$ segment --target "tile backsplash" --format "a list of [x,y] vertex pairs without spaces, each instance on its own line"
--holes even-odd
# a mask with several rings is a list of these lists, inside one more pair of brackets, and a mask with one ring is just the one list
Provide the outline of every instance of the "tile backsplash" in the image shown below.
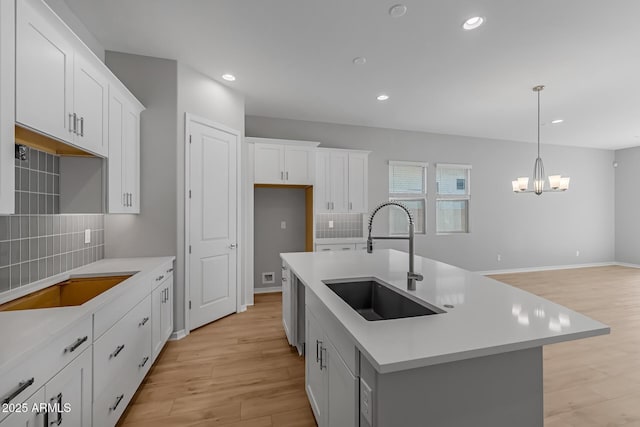
[[[325,214],[316,214],[316,238],[359,238],[364,236],[363,227],[363,214],[345,213],[339,214],[327,213]],[[333,228],[329,228],[329,221],[333,221]]]
[[[16,215],[0,216],[0,292],[16,288],[81,266],[104,258],[104,216],[100,214],[60,214],[60,157],[30,148],[26,161],[16,161],[15,193]],[[85,229],[90,229],[90,243],[85,244]]]

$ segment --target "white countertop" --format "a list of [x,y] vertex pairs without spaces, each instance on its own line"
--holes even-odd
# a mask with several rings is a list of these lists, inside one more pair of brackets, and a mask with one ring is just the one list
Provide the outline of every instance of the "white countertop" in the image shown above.
[[131,274],[135,275],[94,298],[79,306],[0,312],[0,373],[7,366],[21,359],[25,354],[47,345],[49,341],[79,320],[89,316],[101,307],[128,290],[132,286],[140,283],[138,279],[152,272],[163,264],[172,261],[175,257],[150,257],[142,258],[104,259],[31,284],[3,294],[0,298],[0,304],[66,280],[73,277],[86,277],[90,276]]
[[[340,252],[288,253],[280,255],[309,291],[313,292],[344,327],[359,349],[369,360],[378,372],[385,373],[501,353],[610,333],[608,326],[555,303],[492,279],[447,264],[416,256],[414,268],[424,276],[424,280],[417,283],[417,291],[407,291],[408,253],[381,248],[369,254],[364,251]],[[360,277],[376,277],[389,284],[402,293],[412,295],[447,312],[428,316],[378,321],[367,321],[324,284],[321,280]],[[445,304],[452,304],[455,308],[445,308]]]

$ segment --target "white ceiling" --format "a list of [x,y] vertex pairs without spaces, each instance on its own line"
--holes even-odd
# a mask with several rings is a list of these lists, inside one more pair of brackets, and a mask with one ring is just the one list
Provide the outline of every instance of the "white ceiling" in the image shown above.
[[[387,11],[397,0],[66,0],[69,6],[108,50],[177,59],[218,80],[226,71],[237,75],[236,83],[223,82],[246,95],[246,114],[534,142],[536,131],[536,96],[530,89],[538,83],[548,86],[542,93],[542,120],[548,122],[559,117],[566,122],[542,127],[542,143],[616,149],[640,144],[640,0],[404,0],[409,12],[402,18],[392,18]],[[466,18],[477,15],[486,17],[486,24],[475,31],[463,31],[460,26]],[[363,55],[368,60],[364,66],[353,65],[352,58]],[[391,96],[387,102],[376,101],[376,95],[383,92]]]

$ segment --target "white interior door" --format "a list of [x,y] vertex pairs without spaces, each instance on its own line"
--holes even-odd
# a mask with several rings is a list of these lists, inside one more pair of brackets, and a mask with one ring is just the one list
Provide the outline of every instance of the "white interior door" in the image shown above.
[[189,119],[190,142],[189,147],[189,189],[191,193],[189,208],[189,243],[191,251],[189,258],[189,275],[190,305],[189,322],[191,330],[220,318],[236,311],[237,293],[237,160],[237,147],[239,143],[239,135]]

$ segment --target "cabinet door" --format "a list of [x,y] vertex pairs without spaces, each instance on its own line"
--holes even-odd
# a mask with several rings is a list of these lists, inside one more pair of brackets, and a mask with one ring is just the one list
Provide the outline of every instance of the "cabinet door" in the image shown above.
[[331,157],[329,151],[319,150],[316,154],[316,178],[314,186],[315,212],[318,213],[327,213],[331,211]]
[[91,60],[86,58],[81,53],[76,53],[74,60],[74,112],[77,116],[77,125],[75,142],[78,146],[105,157],[108,153],[108,134],[107,129],[109,97],[109,88],[106,73],[93,64]]
[[45,385],[45,402],[51,405],[55,405],[55,408],[49,408],[48,417],[50,424],[58,426],[71,427],[91,427],[91,412],[92,396],[91,383],[92,379],[91,370],[92,363],[91,350],[87,349]]
[[285,175],[284,158],[284,146],[276,144],[269,144],[255,143],[255,173],[254,182],[264,184],[283,184]]
[[327,367],[327,426],[341,426],[346,427],[358,425],[358,412],[359,407],[358,396],[358,381],[344,363],[333,345],[327,340],[324,344],[326,351],[323,355],[327,360],[323,362]]
[[0,427],[35,427],[44,426],[45,416],[44,411],[32,411],[36,407],[40,407],[41,404],[46,402],[45,397],[45,388],[43,387],[35,393],[21,405],[19,411],[12,411],[11,415],[10,415],[0,423]]
[[65,141],[73,142],[72,95],[73,87],[73,48],[68,35],[64,33],[58,20],[47,8],[41,7],[35,8],[33,1],[17,1],[16,27],[16,122]]
[[173,331],[173,303],[172,305],[173,297],[173,276],[171,276],[165,280],[162,286],[164,290],[164,296],[162,304],[161,324],[162,326],[162,345],[164,345],[171,335]]
[[340,213],[348,212],[348,152],[331,152],[331,212]]
[[348,158],[348,192],[349,204],[348,208],[349,212],[360,213],[364,213],[368,211],[367,200],[368,184],[367,186],[368,168],[368,155],[359,153],[349,153]]
[[321,357],[325,338],[322,330],[310,311],[306,309],[306,326],[305,377],[305,388],[318,426],[323,427],[326,425],[326,392],[324,364],[321,364]]
[[124,96],[112,86],[111,86],[109,100],[109,113],[108,122],[109,134],[108,177],[108,213],[124,213],[126,210],[123,157],[125,149],[124,123],[123,123],[126,110],[126,101]]
[[14,214],[14,149],[15,136],[14,132],[15,120],[15,19],[15,1],[0,1],[0,214]]
[[127,203],[126,211],[129,213],[140,213],[140,196],[139,192],[140,162],[140,157],[139,152],[140,148],[140,132],[139,128],[140,118],[139,112],[129,104],[124,104],[128,107],[125,111],[123,118],[123,155],[122,160],[123,168],[124,190]]
[[285,166],[285,180],[287,184],[296,185],[313,185],[314,181],[314,166],[315,168],[314,154],[314,150],[306,147],[284,146]]
[[162,330],[162,315],[164,303],[163,304],[164,294],[164,287],[161,285],[152,291],[152,316],[151,320],[152,332],[152,358],[154,362],[163,347]]

